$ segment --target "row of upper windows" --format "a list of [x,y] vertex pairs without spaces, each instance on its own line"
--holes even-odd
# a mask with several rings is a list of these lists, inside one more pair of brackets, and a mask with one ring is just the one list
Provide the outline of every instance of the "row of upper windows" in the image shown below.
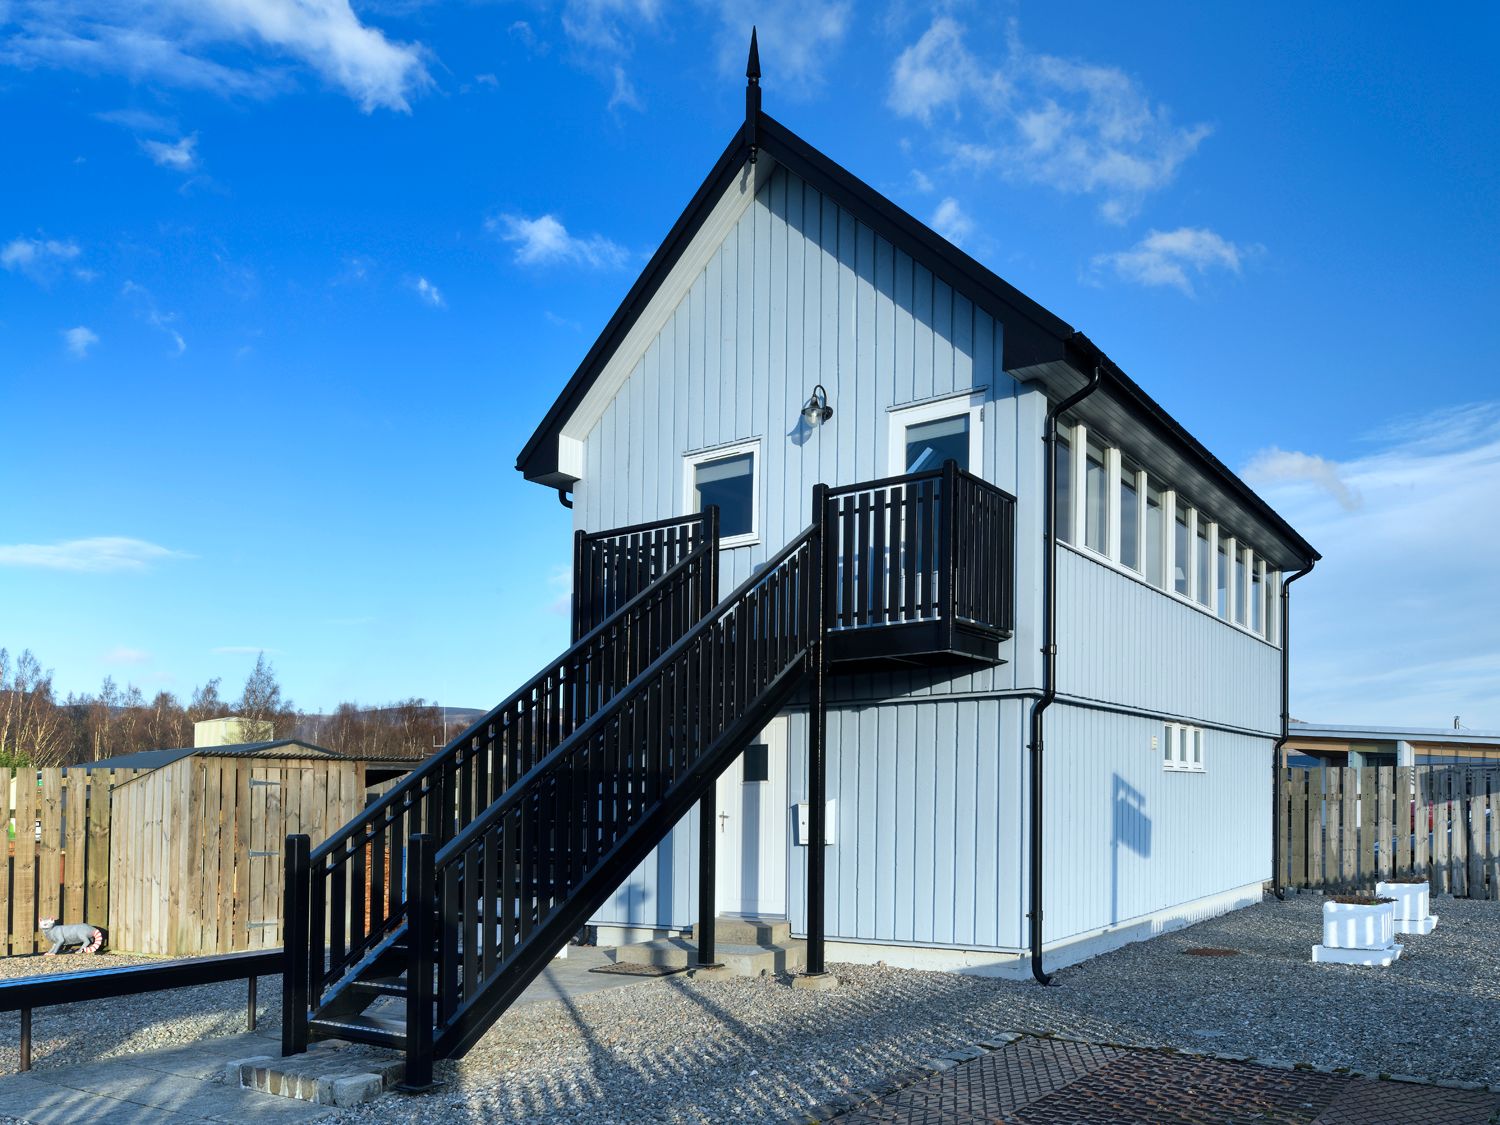
[[1200,606],[1221,619],[1279,644],[1277,602],[1280,592],[1280,575],[1255,550],[1162,482],[1157,481],[1119,449],[1100,440],[1081,424],[1070,428],[1059,424],[1054,473],[1058,510],[1058,539],[1083,547],[1143,577],[1150,584]]

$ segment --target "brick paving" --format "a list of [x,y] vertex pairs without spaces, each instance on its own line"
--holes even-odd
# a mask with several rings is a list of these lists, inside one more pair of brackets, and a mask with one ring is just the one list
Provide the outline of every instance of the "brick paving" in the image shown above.
[[1272,1067],[1252,1063],[1025,1036],[1000,1049],[959,1064],[836,1118],[839,1125],[978,1125],[1203,1125],[1207,1123],[1281,1125],[1485,1125],[1500,1116],[1500,1095],[1483,1090],[1473,1091]]

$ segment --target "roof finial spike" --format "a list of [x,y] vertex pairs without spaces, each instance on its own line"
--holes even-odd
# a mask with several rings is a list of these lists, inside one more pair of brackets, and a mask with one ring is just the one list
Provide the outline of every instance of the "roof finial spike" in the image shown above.
[[761,73],[759,60],[756,30],[753,25],[747,66],[746,111],[745,126],[749,148],[749,161],[752,165],[757,162],[758,148],[759,121],[761,113],[761,89],[759,83]]

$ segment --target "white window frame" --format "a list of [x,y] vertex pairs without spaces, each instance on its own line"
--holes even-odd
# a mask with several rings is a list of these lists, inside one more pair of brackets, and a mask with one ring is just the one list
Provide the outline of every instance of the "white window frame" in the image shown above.
[[975,391],[893,408],[889,410],[888,461],[890,476],[906,475],[905,452],[905,430],[912,425],[952,418],[967,413],[969,418],[969,466],[967,471],[976,476],[983,477],[983,408],[986,392]]
[[761,477],[762,473],[761,440],[757,437],[686,453],[683,458],[683,514],[694,515],[699,511],[697,503],[696,468],[701,464],[747,453],[751,455],[751,479],[752,487],[751,510],[751,530],[747,533],[722,537],[719,544],[722,549],[756,545],[760,540]]
[[1167,740],[1162,755],[1162,767],[1166,772],[1205,773],[1206,745],[1206,735],[1203,728],[1179,723],[1165,723],[1162,736]]

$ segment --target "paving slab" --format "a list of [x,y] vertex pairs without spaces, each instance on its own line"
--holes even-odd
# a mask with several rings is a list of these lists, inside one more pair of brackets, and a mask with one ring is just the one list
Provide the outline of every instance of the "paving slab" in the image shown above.
[[47,1067],[0,1079],[0,1114],[43,1125],[182,1125],[207,1122],[234,1122],[238,1125],[294,1125],[330,1116],[332,1109],[236,1087],[222,1081],[226,1062],[233,1058],[259,1054],[279,1054],[279,1041],[267,1035],[253,1034],[201,1042],[92,1063]]
[[1402,1083],[1194,1055],[1028,1036],[858,1105],[833,1119],[840,1125],[975,1125],[998,1122],[1020,1125],[1073,1125],[1080,1122],[1109,1122],[1113,1125],[1197,1125],[1212,1122],[1252,1122],[1285,1125],[1487,1125],[1500,1109],[1500,1095],[1485,1089],[1465,1090],[1427,1084]]

